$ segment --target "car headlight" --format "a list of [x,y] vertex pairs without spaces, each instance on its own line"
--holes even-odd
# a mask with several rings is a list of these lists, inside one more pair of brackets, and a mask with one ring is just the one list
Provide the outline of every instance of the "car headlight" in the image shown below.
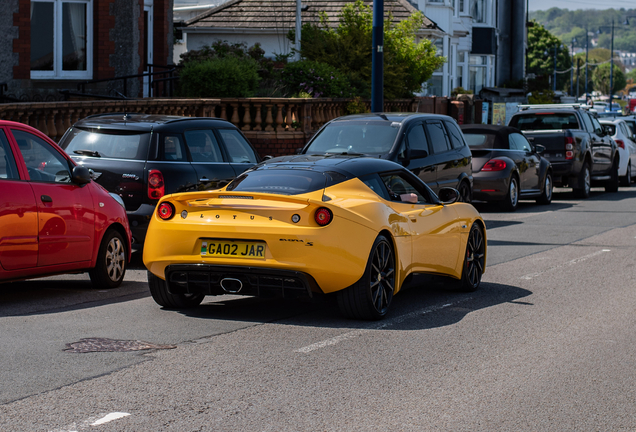
[[126,209],[125,204],[122,198],[118,195],[113,193],[109,193],[110,196],[116,201],[125,209]]

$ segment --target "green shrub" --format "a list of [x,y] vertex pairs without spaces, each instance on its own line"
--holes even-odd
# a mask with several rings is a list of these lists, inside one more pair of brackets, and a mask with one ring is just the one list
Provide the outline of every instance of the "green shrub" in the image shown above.
[[257,92],[260,79],[258,74],[259,66],[257,61],[248,57],[239,58],[231,55],[223,57],[214,57],[199,61],[190,61],[186,62],[180,72],[179,87],[179,95],[185,97],[251,97]]
[[309,61],[296,61],[298,62],[287,63],[281,73],[281,78],[287,90],[288,95],[293,96],[297,96],[303,93],[315,98],[324,97],[345,98],[351,96],[351,86],[347,78],[335,68],[324,63]]

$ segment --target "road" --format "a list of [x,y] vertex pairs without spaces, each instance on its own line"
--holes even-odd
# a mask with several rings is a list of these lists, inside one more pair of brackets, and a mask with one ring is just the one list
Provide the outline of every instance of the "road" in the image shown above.
[[[189,311],[166,311],[158,307],[149,295],[138,256],[119,290],[93,291],[86,275],[69,275],[0,286],[0,430],[5,431],[374,431],[378,430],[413,431],[636,431],[636,186],[610,194],[594,189],[590,200],[575,200],[567,190],[557,190],[552,206],[522,202],[517,213],[499,213],[496,208],[475,204],[488,224],[488,267],[479,291],[469,294],[448,292],[441,283],[416,277],[408,289],[396,296],[388,317],[381,322],[359,322],[341,318],[334,304],[263,300],[233,296],[208,297],[200,308]],[[77,352],[86,338],[106,338],[116,341],[109,352]]]

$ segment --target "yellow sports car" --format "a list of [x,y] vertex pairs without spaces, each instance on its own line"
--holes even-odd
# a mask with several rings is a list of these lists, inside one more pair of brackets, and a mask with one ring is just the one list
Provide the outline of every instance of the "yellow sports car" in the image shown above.
[[205,295],[232,294],[255,296],[316,297],[322,294],[336,294],[340,310],[345,316],[360,319],[379,319],[386,315],[392,300],[410,274],[425,273],[450,276],[449,284],[460,290],[471,291],[479,287],[486,260],[486,230],[482,218],[472,205],[458,202],[458,191],[450,188],[441,189],[438,196],[419,178],[399,164],[385,160],[342,155],[322,156],[299,155],[271,159],[248,170],[222,189],[172,194],[161,199],[151,220],[144,247],[143,259],[147,268],[150,292],[157,303],[167,308],[185,308],[200,305]]

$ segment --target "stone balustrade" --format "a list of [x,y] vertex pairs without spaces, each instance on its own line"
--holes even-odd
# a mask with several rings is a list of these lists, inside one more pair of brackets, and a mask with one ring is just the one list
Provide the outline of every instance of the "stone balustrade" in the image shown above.
[[[57,141],[71,125],[78,120],[92,115],[118,112],[207,117],[218,117],[232,122],[252,141],[261,154],[279,155],[288,153],[303,145],[325,123],[337,117],[347,114],[354,102],[358,111],[363,105],[370,112],[370,100],[362,100],[319,98],[314,99],[290,98],[233,98],[211,99],[186,99],[172,98],[160,99],[148,98],[136,100],[102,100],[0,104],[0,118],[31,125]],[[385,112],[437,112],[446,114],[448,102],[447,98],[415,98],[411,99],[385,101]]]

